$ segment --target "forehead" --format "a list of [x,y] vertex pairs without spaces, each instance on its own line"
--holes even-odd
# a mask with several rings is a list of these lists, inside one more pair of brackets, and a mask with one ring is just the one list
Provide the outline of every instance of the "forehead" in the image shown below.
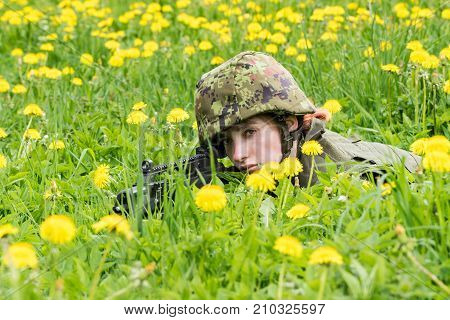
[[240,131],[250,126],[256,126],[261,127],[273,125],[275,123],[273,119],[268,115],[256,115],[237,124],[236,124],[225,130],[225,133],[229,134],[229,133],[237,131]]

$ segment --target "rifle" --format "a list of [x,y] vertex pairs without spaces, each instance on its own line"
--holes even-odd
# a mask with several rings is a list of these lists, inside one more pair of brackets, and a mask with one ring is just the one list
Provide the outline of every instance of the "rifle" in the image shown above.
[[[212,166],[213,164],[217,173],[224,172],[233,172],[238,170],[235,167],[227,168],[221,163],[216,160],[217,152],[213,152],[213,158],[211,159],[208,149],[203,147],[198,147],[194,156],[180,160],[174,163],[153,166],[153,160],[144,160],[141,165],[141,169],[143,176],[143,204],[144,216],[148,216],[161,208],[164,192],[167,187],[167,180],[163,175],[172,168],[175,170],[185,170],[189,183],[191,184],[195,183],[198,188],[210,182],[213,174]],[[116,204],[113,208],[114,212],[120,214],[134,212],[137,202],[137,197],[138,189],[136,183],[131,188],[122,190],[116,197]],[[219,178],[225,183],[229,182],[225,177],[219,175]]]

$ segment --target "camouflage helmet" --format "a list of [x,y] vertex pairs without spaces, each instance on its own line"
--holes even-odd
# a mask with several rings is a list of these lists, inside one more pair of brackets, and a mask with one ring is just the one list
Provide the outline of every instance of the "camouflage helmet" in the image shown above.
[[269,112],[281,114],[289,114],[302,115],[315,112],[316,108],[299,87],[292,75],[278,62],[268,54],[250,51],[240,53],[202,76],[196,85],[195,100],[195,110],[199,133],[199,139],[201,144],[209,140],[213,141],[217,134],[233,125],[258,114]]

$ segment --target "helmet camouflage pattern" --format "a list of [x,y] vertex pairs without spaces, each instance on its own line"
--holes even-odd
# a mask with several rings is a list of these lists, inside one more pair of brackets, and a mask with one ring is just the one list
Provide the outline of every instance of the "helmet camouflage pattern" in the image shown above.
[[316,109],[300,88],[294,78],[282,65],[269,55],[261,52],[246,51],[239,54],[203,75],[196,86],[195,101],[195,109],[199,132],[199,139],[201,143],[214,138],[220,131],[260,113],[273,112],[282,114],[286,113],[298,115],[313,113]]

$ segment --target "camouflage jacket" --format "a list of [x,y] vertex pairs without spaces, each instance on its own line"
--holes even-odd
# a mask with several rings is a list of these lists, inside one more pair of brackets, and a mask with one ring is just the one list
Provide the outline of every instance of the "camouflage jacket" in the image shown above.
[[[403,163],[408,172],[414,173],[421,162],[422,158],[409,152],[390,145],[379,143],[362,141],[359,139],[346,138],[334,132],[325,129],[325,123],[317,119],[313,119],[310,129],[304,135],[304,140],[300,144],[310,140],[315,140],[319,142],[323,148],[323,154],[314,157],[315,168],[326,172],[326,165],[325,157],[327,156],[339,166],[343,166],[353,171],[357,171],[361,173],[368,172],[383,172],[383,167]],[[304,155],[299,150],[298,157],[303,166],[303,171],[299,176],[301,186],[306,188],[311,169],[312,157]],[[313,173],[312,184],[316,184],[318,180],[315,173]]]

